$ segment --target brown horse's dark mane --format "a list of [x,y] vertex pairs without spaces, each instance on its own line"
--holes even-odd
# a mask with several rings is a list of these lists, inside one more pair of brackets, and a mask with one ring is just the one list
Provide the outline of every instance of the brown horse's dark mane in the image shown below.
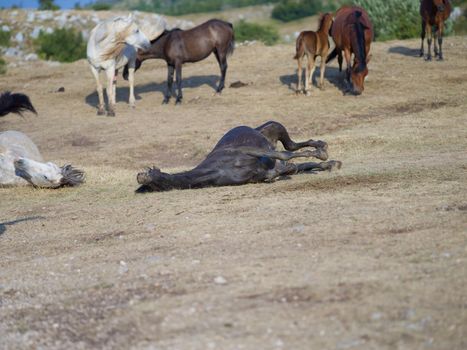
[[364,31],[366,27],[361,23],[360,18],[362,14],[360,11],[356,11],[355,14],[356,22],[355,20],[354,26],[356,34],[357,47],[354,50],[355,57],[358,62],[358,66],[355,73],[358,73],[365,69],[366,65],[366,59],[365,40],[365,36]]
[[165,36],[173,32],[180,31],[182,31],[182,29],[178,28],[174,28],[170,30],[165,29],[160,35],[155,38],[151,40],[150,41],[151,44],[155,43],[157,41],[164,36]]
[[318,31],[320,31],[322,28],[324,24],[325,16],[328,14],[326,13],[322,14],[321,15],[319,21]]

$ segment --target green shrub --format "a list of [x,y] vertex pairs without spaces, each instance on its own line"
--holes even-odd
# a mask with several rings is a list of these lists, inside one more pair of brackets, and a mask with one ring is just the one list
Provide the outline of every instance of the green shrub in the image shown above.
[[112,6],[111,5],[111,4],[99,2],[98,3],[92,4],[91,9],[97,11],[101,11],[110,10]]
[[55,0],[39,0],[39,10],[58,10],[61,8],[55,4],[54,1]]
[[0,75],[1,75],[5,74],[7,69],[6,68],[6,64],[5,60],[1,57],[0,58]]
[[[377,40],[403,39],[419,37],[421,32],[421,17],[419,13],[420,0],[354,0],[354,3],[364,8],[368,13],[374,27],[376,41]],[[452,30],[452,21],[445,21],[445,29],[444,34],[449,34]]]
[[280,0],[141,0],[137,1],[134,1],[132,6],[130,8],[133,10],[138,10],[142,11],[155,12],[168,15],[182,15],[192,13],[220,11],[229,8],[233,8],[278,2]]
[[316,0],[283,0],[273,8],[272,14],[272,18],[277,19],[281,21],[286,22],[292,21],[297,19],[314,15],[319,12],[324,10],[322,3],[322,1]]
[[5,47],[9,47],[10,45],[11,33],[10,31],[6,31],[0,30],[0,46]]
[[268,45],[272,45],[278,42],[279,38],[279,34],[276,28],[268,25],[261,25],[259,24],[246,22],[242,20],[234,25],[235,40],[240,42],[248,40],[257,40],[262,42]]
[[48,60],[50,59],[62,62],[72,62],[86,57],[86,44],[82,37],[81,33],[77,33],[72,29],[56,29],[53,33],[49,34],[41,31],[38,38],[34,42],[37,54],[42,58]]

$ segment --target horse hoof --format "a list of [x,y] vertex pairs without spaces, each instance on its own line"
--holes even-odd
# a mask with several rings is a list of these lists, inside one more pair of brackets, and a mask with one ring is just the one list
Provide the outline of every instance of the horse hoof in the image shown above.
[[440,56],[436,59],[439,61],[443,61],[444,60],[443,56]]
[[107,116],[110,117],[115,117],[115,111],[111,110],[110,109],[107,113]]
[[419,55],[419,57],[423,57],[424,56],[424,52],[422,50]]
[[306,91],[305,94],[307,96],[311,96],[311,92],[310,91]]
[[165,99],[162,101],[162,105],[165,105],[169,103],[169,99]]
[[431,56],[427,56],[425,59],[425,61],[432,61],[432,57]]
[[182,101],[181,99],[177,99],[175,103],[175,105],[181,105]]
[[332,171],[336,169],[341,169],[342,165],[342,162],[340,161],[330,160],[332,161],[325,162],[325,169],[329,171]]
[[100,116],[105,115],[106,114],[105,110],[100,109],[97,111],[97,115]]

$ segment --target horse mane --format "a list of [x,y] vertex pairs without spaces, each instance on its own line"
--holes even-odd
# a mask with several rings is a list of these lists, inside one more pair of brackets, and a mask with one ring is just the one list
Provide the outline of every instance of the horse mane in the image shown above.
[[316,31],[320,31],[322,28],[324,24],[325,18],[328,13],[324,13],[323,15],[322,13],[319,19],[319,23],[318,30]]
[[365,41],[365,37],[364,33],[365,27],[361,21],[360,20],[362,13],[361,11],[357,11],[356,10],[355,15],[356,21],[355,19],[354,25],[356,33],[356,37],[358,50],[360,52],[354,52],[355,56],[358,60],[359,64],[357,68],[357,72],[358,72],[364,69],[366,65],[366,58]]
[[165,36],[174,32],[183,31],[182,29],[178,28],[174,28],[169,30],[165,29],[164,30],[161,34],[154,38],[155,39],[150,40],[150,43],[153,44],[157,41],[164,36]]
[[[132,26],[135,22],[130,22],[123,30],[115,34],[115,37],[106,45],[111,45],[109,48],[105,49],[103,53],[101,54],[101,58],[105,61],[116,57],[120,55],[126,46],[125,39],[130,33]],[[100,41],[101,43],[105,39],[109,37],[111,31],[107,31]]]

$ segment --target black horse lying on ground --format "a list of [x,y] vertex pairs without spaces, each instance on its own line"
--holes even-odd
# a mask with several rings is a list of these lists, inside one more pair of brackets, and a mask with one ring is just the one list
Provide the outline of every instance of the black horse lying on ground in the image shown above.
[[[165,191],[173,189],[180,189],[199,188],[213,186],[239,185],[249,183],[269,181],[281,176],[291,175],[304,172],[330,170],[341,167],[342,162],[333,160],[319,163],[311,162],[296,164],[287,161],[293,158],[304,157],[314,157],[324,161],[328,158],[326,142],[310,140],[297,143],[291,140],[285,127],[278,122],[270,121],[255,129],[244,126],[237,127],[226,133],[208,155],[205,160],[192,170],[175,174],[162,173],[158,168],[151,168],[137,175],[137,181],[141,185],[137,192]],[[277,142],[281,141],[286,151],[275,151]],[[305,147],[312,147],[316,150],[307,150],[300,152],[292,152]]]

